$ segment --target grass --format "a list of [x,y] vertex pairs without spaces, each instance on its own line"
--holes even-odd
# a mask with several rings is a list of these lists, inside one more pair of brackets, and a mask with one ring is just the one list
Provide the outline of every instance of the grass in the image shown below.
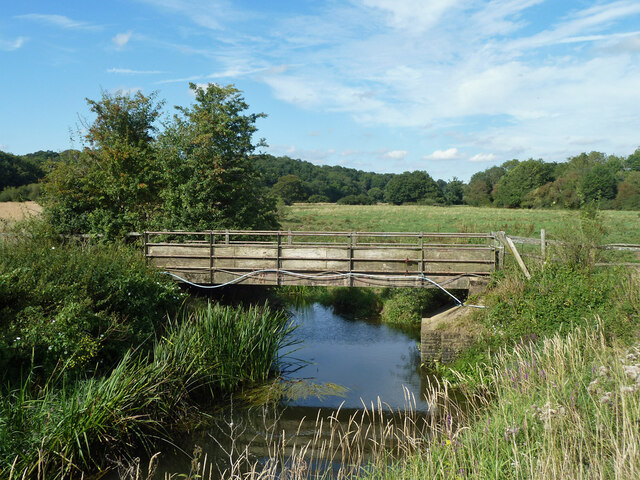
[[[387,205],[353,206],[330,204],[297,204],[287,208],[281,222],[284,229],[316,231],[382,231],[427,232],[479,232],[504,231],[511,235],[534,237],[539,237],[541,228],[546,229],[548,238],[559,238],[569,229],[579,227],[580,220],[574,211],[564,210],[536,210],[487,208],[463,206],[442,207],[409,205],[399,206]],[[607,243],[640,243],[640,213],[631,211],[602,211],[604,223],[609,233],[605,239]]]
[[227,307],[209,306],[178,322],[172,322],[149,354],[128,353],[107,376],[66,379],[62,370],[43,384],[34,382],[38,375],[29,375],[19,387],[10,388],[0,396],[0,477],[5,478],[36,478],[40,479],[80,477],[105,466],[106,456],[127,458],[134,447],[149,448],[160,440],[169,441],[171,427],[200,419],[204,412],[200,407],[209,407],[244,386],[254,386],[274,375],[281,366],[278,350],[287,343],[292,330],[288,325],[288,317],[265,308],[242,309]]
[[[276,431],[266,437],[269,459],[265,461],[251,456],[247,450],[228,451],[227,464],[218,465],[198,457],[193,473],[205,478],[288,479],[299,480],[313,478],[319,473],[325,478],[353,478],[392,480],[424,478],[443,479],[591,479],[638,478],[640,472],[640,348],[609,345],[605,328],[596,318],[593,329],[574,328],[566,335],[554,335],[537,344],[527,343],[510,350],[502,350],[490,362],[479,389],[467,394],[466,408],[460,409],[451,399],[451,391],[446,383],[431,386],[428,399],[432,409],[429,417],[418,417],[410,408],[391,414],[380,402],[346,417],[339,412],[300,423],[297,436],[283,437]],[[229,436],[243,427],[229,425]],[[167,480],[179,476],[165,475]]]

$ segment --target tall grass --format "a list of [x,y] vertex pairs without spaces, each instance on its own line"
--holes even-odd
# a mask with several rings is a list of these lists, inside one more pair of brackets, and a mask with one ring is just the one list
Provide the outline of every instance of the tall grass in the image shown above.
[[[295,436],[272,435],[268,461],[252,458],[245,449],[232,453],[225,468],[201,457],[195,464],[200,478],[256,479],[361,478],[397,480],[422,478],[473,479],[505,478],[512,479],[627,479],[640,477],[640,347],[626,348],[608,346],[602,323],[597,321],[594,329],[575,328],[565,336],[557,334],[538,344],[523,344],[510,351],[502,350],[491,362],[478,390],[468,393],[464,410],[452,401],[447,384],[433,385],[429,395],[430,415],[420,420],[411,409],[392,416],[382,413],[387,409],[380,402],[339,422],[339,411],[327,417],[318,416],[311,427],[303,421]],[[167,475],[166,479],[179,477]]]
[[200,406],[207,406],[243,386],[263,381],[276,372],[281,362],[278,353],[279,348],[290,340],[291,329],[286,316],[266,308],[236,309],[229,307],[209,306],[204,310],[191,314],[181,322],[173,321],[163,337],[157,341],[151,353],[137,354],[128,353],[110,374],[102,378],[93,378],[67,383],[62,371],[42,386],[33,385],[28,377],[21,387],[3,393],[0,405],[0,476],[18,478],[23,476],[41,479],[74,477],[94,471],[105,464],[106,455],[126,458],[134,447],[148,448],[160,439],[168,440],[170,427],[190,421],[201,414]]

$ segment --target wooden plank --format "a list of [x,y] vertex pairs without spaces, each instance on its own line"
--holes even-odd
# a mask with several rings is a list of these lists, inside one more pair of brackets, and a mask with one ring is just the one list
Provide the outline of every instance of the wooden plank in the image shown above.
[[504,232],[498,232],[498,238],[509,248],[517,262],[520,267],[524,273],[526,278],[530,280],[531,276],[528,270],[510,237],[505,235]]

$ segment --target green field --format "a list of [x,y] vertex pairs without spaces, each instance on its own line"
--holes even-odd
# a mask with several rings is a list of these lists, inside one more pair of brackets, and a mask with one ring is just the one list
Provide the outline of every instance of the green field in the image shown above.
[[[437,207],[433,206],[403,205],[399,206],[389,205],[354,206],[330,204],[296,204],[285,208],[284,217],[281,222],[284,229],[322,231],[369,231],[440,232],[486,232],[502,230],[510,235],[534,237],[539,236],[542,228],[546,229],[548,238],[559,237],[580,226],[579,212],[566,210],[535,210],[486,208],[463,206]],[[608,232],[606,239],[608,243],[631,243],[640,244],[640,213],[633,211],[603,211],[602,215]]]

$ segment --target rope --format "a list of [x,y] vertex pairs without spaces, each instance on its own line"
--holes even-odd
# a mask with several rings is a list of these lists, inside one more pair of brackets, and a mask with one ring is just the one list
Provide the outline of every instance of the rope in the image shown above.
[[[291,276],[301,278],[317,280],[327,280],[352,277],[385,280],[423,280],[428,282],[441,290],[454,300],[458,306],[473,308],[487,308],[486,306],[478,305],[466,304],[459,299],[446,289],[440,284],[427,277],[423,274],[411,276],[385,275],[377,275],[347,272],[349,273],[342,273],[311,275],[305,274],[278,269],[263,269],[241,275],[237,278],[218,285],[204,285],[195,283],[168,271],[161,272],[187,284],[197,288],[208,289],[216,289],[235,284],[240,282],[247,278],[263,273],[280,273]],[[462,275],[457,278],[461,278],[466,275]]]

